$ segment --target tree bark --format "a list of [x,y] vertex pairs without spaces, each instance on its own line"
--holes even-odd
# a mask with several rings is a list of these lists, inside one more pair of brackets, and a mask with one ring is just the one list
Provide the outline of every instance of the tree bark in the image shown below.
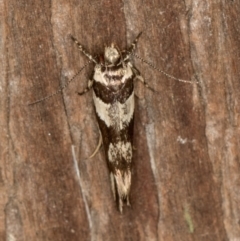
[[[183,240],[212,241],[239,240],[240,194],[239,136],[240,90],[240,51],[239,30],[240,2],[235,0],[197,0],[119,1],[115,0],[89,1],[45,0],[41,1],[5,0],[0,2],[1,16],[0,34],[1,101],[0,118],[1,132],[0,153],[1,157],[0,170],[0,240],[47,240],[62,241],[89,240],[93,241],[152,240],[176,241]],[[112,197],[109,175],[102,147],[92,159],[87,159],[97,146],[99,136],[91,92],[80,97],[76,93],[84,89],[93,71],[93,64],[88,65],[68,87],[59,95],[34,105],[28,104],[51,94],[65,84],[88,60],[78,50],[68,35],[74,35],[93,56],[103,53],[105,44],[116,43],[120,49],[126,49],[141,30],[143,32],[135,53],[176,78],[191,80],[193,84],[184,83],[167,77],[134,57],[132,61],[155,92],[136,82],[136,97],[133,170],[130,200],[131,208],[125,206],[121,216]]]

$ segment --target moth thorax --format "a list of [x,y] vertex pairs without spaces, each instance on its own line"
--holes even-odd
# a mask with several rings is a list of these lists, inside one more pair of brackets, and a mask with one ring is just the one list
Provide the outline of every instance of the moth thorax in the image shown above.
[[113,44],[109,47],[105,47],[105,51],[104,54],[105,61],[110,62],[108,63],[114,64],[119,60],[120,56],[119,51],[115,48]]

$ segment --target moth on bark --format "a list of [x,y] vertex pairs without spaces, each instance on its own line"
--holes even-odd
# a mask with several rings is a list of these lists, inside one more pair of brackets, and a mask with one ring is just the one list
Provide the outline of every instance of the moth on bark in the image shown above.
[[133,154],[133,137],[134,115],[134,80],[139,79],[147,88],[151,89],[141,76],[139,71],[131,64],[130,58],[132,55],[138,58],[155,70],[163,74],[172,79],[187,83],[195,83],[191,81],[179,79],[172,76],[159,69],[149,62],[140,57],[134,53],[135,48],[141,33],[139,34],[128,49],[121,51],[118,47],[113,44],[105,48],[104,53],[96,58],[86,51],[80,43],[71,35],[72,40],[76,43],[79,49],[89,60],[77,73],[74,77],[67,82],[64,86],[52,94],[46,97],[29,104],[32,105],[50,98],[58,94],[63,91],[90,62],[95,63],[92,79],[88,81],[87,89],[77,94],[81,95],[93,89],[93,97],[96,115],[100,132],[100,141],[98,147],[91,157],[95,155],[101,145],[104,147],[106,159],[110,174],[111,187],[115,201],[118,203],[119,211],[122,213],[124,203],[130,205],[129,197],[131,185],[131,173]]

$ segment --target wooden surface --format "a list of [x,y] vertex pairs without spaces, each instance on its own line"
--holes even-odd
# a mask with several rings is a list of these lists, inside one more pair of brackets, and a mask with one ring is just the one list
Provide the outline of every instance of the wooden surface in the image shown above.
[[[236,0],[221,1],[197,0],[119,1],[115,0],[89,1],[45,0],[41,1],[19,0],[5,0],[0,2],[1,15],[0,37],[0,61],[1,75],[0,124],[1,128],[0,151],[0,240],[66,241],[85,240],[97,241],[148,240],[181,241],[196,240],[212,241],[239,240],[240,194],[239,136],[240,48],[239,30],[240,3]],[[194,85],[182,83],[166,77],[135,58],[133,62],[157,93],[144,88],[140,83],[136,83],[135,144],[131,199],[132,208],[125,207],[122,215],[118,212],[111,192],[108,172],[102,148],[93,159],[87,160],[97,145],[99,136],[94,113],[91,92],[81,97],[75,93],[84,89],[93,69],[93,65],[87,67],[63,94],[30,107],[26,104],[53,93],[76,73],[87,61],[70,39],[68,34],[73,34],[90,52],[97,55],[103,51],[104,45],[115,41],[122,50],[127,47],[140,31],[144,31],[139,43],[136,53],[175,77],[200,82]],[[75,159],[73,155],[72,145],[75,145]]]

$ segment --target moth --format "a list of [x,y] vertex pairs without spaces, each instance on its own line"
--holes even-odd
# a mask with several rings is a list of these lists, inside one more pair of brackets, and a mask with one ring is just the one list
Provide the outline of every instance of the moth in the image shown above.
[[29,104],[32,105],[52,97],[63,91],[63,90],[89,63],[93,62],[95,65],[92,79],[89,80],[87,88],[77,94],[82,95],[92,89],[96,116],[100,132],[100,139],[98,147],[91,157],[96,153],[102,144],[104,148],[107,163],[110,175],[111,186],[114,198],[118,205],[119,210],[122,214],[124,204],[130,206],[129,196],[130,192],[132,175],[131,177],[133,154],[133,138],[134,116],[135,103],[134,102],[134,81],[138,79],[148,88],[152,89],[145,81],[136,67],[134,67],[129,58],[133,55],[138,58],[143,62],[148,64],[152,68],[162,73],[170,78],[183,82],[189,83],[193,83],[192,81],[184,80],[176,78],[166,73],[140,57],[134,53],[138,41],[142,33],[140,32],[128,49],[121,51],[118,47],[113,44],[110,46],[105,47],[103,54],[95,58],[71,35],[72,40],[77,44],[78,48],[88,59],[88,63],[83,66],[74,77],[67,82],[63,87],[52,94],[44,98]]
[[126,51],[120,51],[118,47],[113,44],[111,46],[105,47],[104,53],[96,59],[84,49],[82,45],[73,37],[72,38],[77,45],[80,51],[91,61],[95,63],[93,74],[93,78],[88,82],[88,86],[80,95],[87,92],[92,88],[93,90],[93,98],[98,125],[102,136],[102,143],[104,148],[106,159],[110,174],[111,185],[114,198],[118,205],[120,212],[122,213],[124,203],[130,206],[129,196],[131,184],[131,174],[133,154],[133,138],[134,116],[134,110],[135,106],[134,99],[134,80],[138,78],[145,83],[138,70],[130,63],[130,57],[136,47],[136,45],[141,34],[141,32]]

